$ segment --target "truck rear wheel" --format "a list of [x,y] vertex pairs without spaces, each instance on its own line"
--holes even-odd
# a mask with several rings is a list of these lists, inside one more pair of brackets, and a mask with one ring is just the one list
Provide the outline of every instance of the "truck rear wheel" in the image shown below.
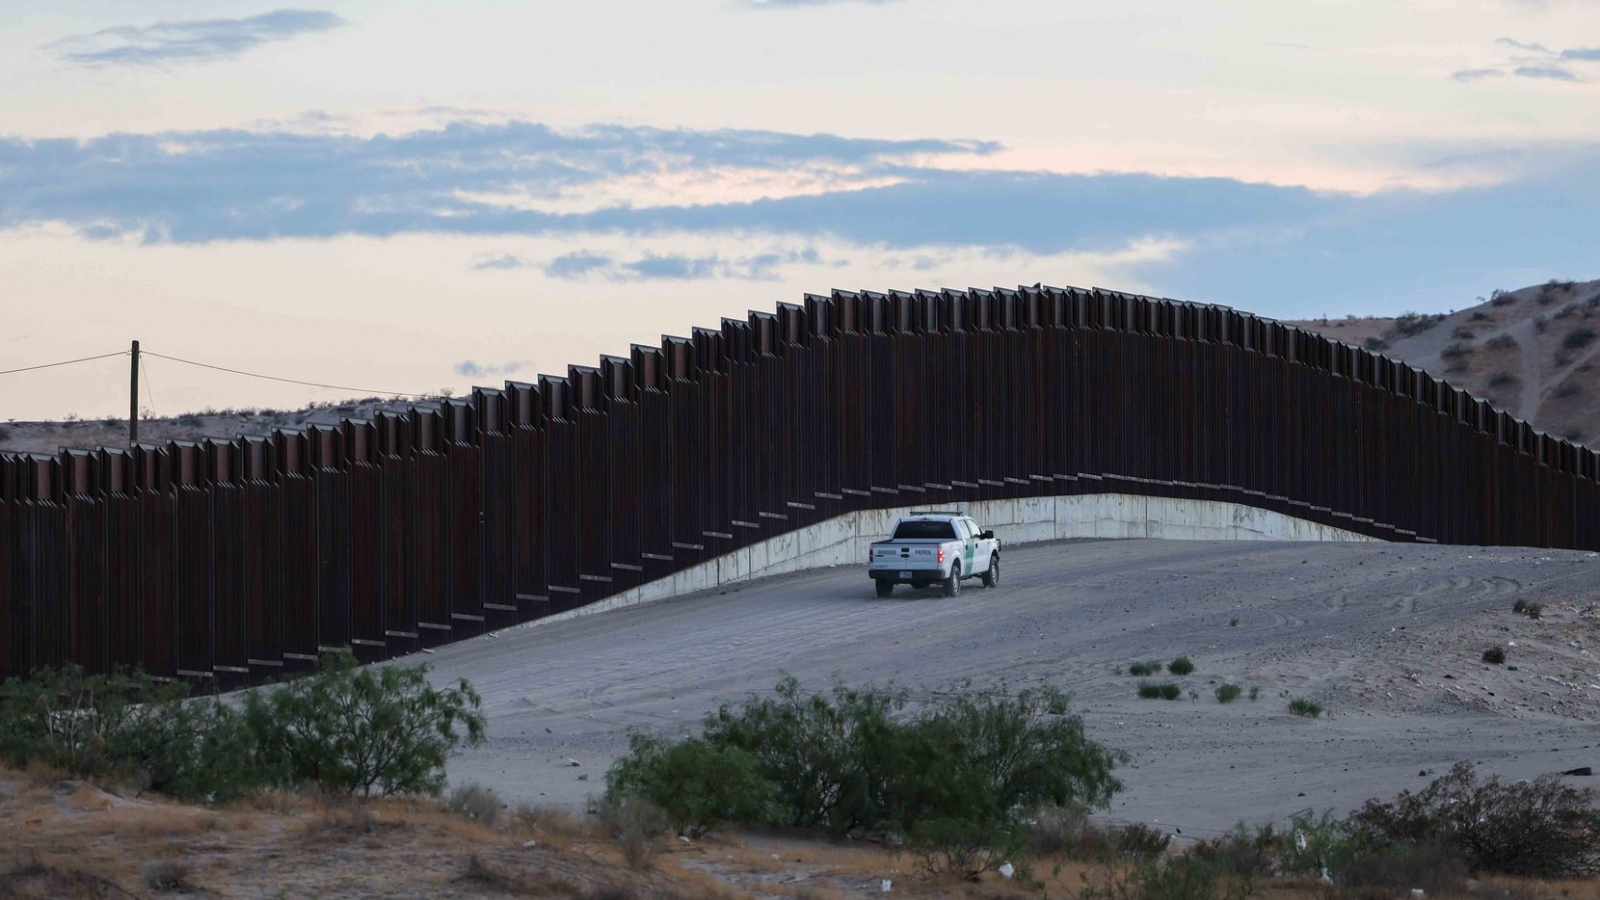
[[877,598],[885,598],[890,597],[894,588],[894,582],[887,580],[879,580],[875,581],[876,593]]
[[997,553],[991,555],[990,563],[987,571],[983,574],[982,579],[983,583],[986,588],[993,588],[998,585],[1000,576],[1000,563],[999,556]]
[[954,597],[959,595],[961,586],[961,572],[959,563],[953,563],[950,571],[950,575],[944,580],[943,585],[944,596],[949,597]]

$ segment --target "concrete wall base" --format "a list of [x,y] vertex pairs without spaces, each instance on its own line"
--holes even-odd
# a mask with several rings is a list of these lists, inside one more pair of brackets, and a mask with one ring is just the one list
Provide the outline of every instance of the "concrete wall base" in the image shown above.
[[[1376,538],[1241,504],[1120,494],[1096,494],[983,501],[958,504],[961,510],[1000,537],[1005,546],[1078,538],[1142,538],[1193,540],[1370,541]],[[781,535],[583,607],[528,623],[537,625],[693,593],[726,585],[809,569],[847,565],[864,567],[869,544],[885,538],[896,520],[921,506],[857,511]],[[863,590],[869,587],[863,570]]]

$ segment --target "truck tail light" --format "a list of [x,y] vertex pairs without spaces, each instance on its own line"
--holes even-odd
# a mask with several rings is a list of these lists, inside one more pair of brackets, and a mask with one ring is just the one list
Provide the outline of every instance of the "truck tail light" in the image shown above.
[[937,561],[939,564],[943,564],[945,560],[945,549],[941,547],[937,551]]

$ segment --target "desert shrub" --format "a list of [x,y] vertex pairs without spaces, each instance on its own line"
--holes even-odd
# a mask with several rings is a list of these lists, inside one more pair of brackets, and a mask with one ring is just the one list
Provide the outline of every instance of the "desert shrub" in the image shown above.
[[1068,715],[1068,697],[1056,689],[1036,688],[1009,695],[994,691],[955,694],[901,730],[902,739],[887,767],[888,820],[897,824],[911,848],[923,851],[925,861],[944,860],[945,868],[973,875],[1001,862],[1018,848],[1023,812],[1045,806],[1104,807],[1121,785],[1111,774],[1120,756],[1086,737],[1080,717]]
[[1158,674],[1162,668],[1162,664],[1158,661],[1148,661],[1146,662],[1137,662],[1129,665],[1128,669],[1128,673],[1133,676],[1142,677]]
[[742,704],[723,703],[704,723],[703,737],[713,746],[738,748],[753,757],[758,773],[776,787],[770,811],[773,825],[817,827],[836,833],[880,827],[885,812],[888,769],[883,763],[892,760],[901,739],[892,715],[906,706],[905,693],[891,689],[835,687],[831,695],[803,693],[793,677],[782,679],[771,698],[748,697]]
[[1066,857],[1079,860],[1101,862],[1150,859],[1164,853],[1171,841],[1171,836],[1140,823],[1107,827],[1097,825],[1089,819],[1086,811],[1075,807],[1046,806],[1037,811],[1033,819],[1025,824],[1021,831],[1023,851],[1034,858]]
[[1481,310],[1475,310],[1470,314],[1469,319],[1471,321],[1487,321],[1491,319],[1490,315],[1486,312],[1480,309]]
[[1316,718],[1320,716],[1324,708],[1316,702],[1303,698],[1293,698],[1288,705],[1288,710],[1295,715],[1308,718]]
[[1570,351],[1579,350],[1587,346],[1597,338],[1596,330],[1586,327],[1579,327],[1569,332],[1562,341],[1563,348]]
[[1582,877],[1600,872],[1600,819],[1594,812],[1594,790],[1568,787],[1556,775],[1543,775],[1533,781],[1504,785],[1496,775],[1481,782],[1470,764],[1460,763],[1418,793],[1404,792],[1391,802],[1370,801],[1347,820],[1347,831],[1376,845],[1401,845],[1415,849],[1432,843],[1459,856],[1472,871],[1531,877]]
[[1174,675],[1183,676],[1191,674],[1195,671],[1195,665],[1185,656],[1180,656],[1171,661],[1167,667],[1169,672]]
[[511,816],[516,828],[522,831],[531,831],[546,835],[555,835],[567,837],[577,837],[589,834],[590,827],[567,808],[520,803]]
[[[961,691],[937,701],[912,716],[897,715],[906,706],[903,692],[888,689],[835,687],[831,694],[805,694],[793,678],[784,678],[773,697],[749,697],[741,704],[726,703],[706,718],[701,736],[673,740],[636,732],[628,753],[609,772],[606,802],[614,806],[635,797],[666,805],[672,818],[706,823],[721,819],[753,824],[813,827],[838,835],[862,833],[895,835],[929,867],[974,873],[1001,861],[1021,845],[1025,813],[1043,806],[1103,807],[1121,786],[1111,773],[1122,755],[1086,738],[1080,717],[1068,714],[1067,695],[1052,689],[1029,689],[1013,695],[997,691]],[[674,806],[688,803],[691,816]]]
[[1497,646],[1486,649],[1482,655],[1482,661],[1486,663],[1497,665],[1505,664],[1506,656],[1504,649]]
[[1524,615],[1531,619],[1539,620],[1542,616],[1543,605],[1536,602],[1527,602],[1522,612]]
[[474,782],[469,782],[458,786],[451,792],[445,804],[448,810],[465,818],[477,821],[484,825],[492,827],[498,822],[503,806],[499,798],[494,791]]
[[444,766],[447,755],[463,742],[471,746],[482,742],[485,725],[479,694],[464,679],[441,691],[428,684],[426,666],[359,667],[350,650],[324,653],[314,674],[245,696],[244,717],[258,744],[261,766],[276,783],[291,786],[312,783],[331,793],[372,795],[401,793],[437,795],[445,785]]
[[1240,619],[1236,617],[1230,619],[1229,624],[1230,627],[1236,627],[1240,624]]
[[1237,699],[1241,694],[1242,690],[1238,685],[1230,683],[1225,683],[1216,687],[1215,695],[1218,702],[1224,704],[1230,703]]
[[1553,393],[1553,398],[1562,399],[1578,395],[1582,393],[1582,388],[1576,381],[1567,381],[1558,386]]
[[1536,332],[1543,333],[1547,330],[1548,324],[1548,318],[1540,313],[1532,318],[1532,322]]
[[770,820],[766,808],[775,788],[758,773],[753,756],[737,746],[715,746],[697,738],[675,741],[643,732],[630,734],[630,750],[607,774],[607,791],[617,796],[636,796],[646,799],[663,811],[672,827],[679,833],[696,839],[721,821],[761,822]]
[[167,859],[147,861],[141,868],[141,878],[147,888],[155,892],[178,891],[191,891],[193,886],[189,882],[194,867],[182,860]]
[[1405,337],[1412,337],[1434,327],[1445,318],[1442,314],[1421,314],[1414,312],[1407,312],[1396,318],[1395,331]]
[[154,790],[188,800],[227,801],[254,791],[264,783],[256,763],[252,738],[238,713],[212,699],[185,700],[189,688],[183,683],[161,682],[143,673],[121,670],[106,674],[87,674],[75,666],[39,671],[26,680],[9,679],[0,691],[0,758],[19,768],[32,760],[82,778],[130,778]]
[[1340,873],[1355,860],[1370,851],[1370,843],[1361,836],[1352,834],[1345,821],[1335,817],[1330,810],[1318,815],[1306,812],[1291,817],[1289,829],[1282,833],[1277,845],[1278,865],[1282,872],[1294,875],[1317,876],[1324,872]]
[[1082,900],[1242,900],[1255,894],[1253,878],[1233,876],[1219,859],[1207,853],[1192,851],[1176,855],[1147,860],[1124,870],[1108,870],[1100,874],[1098,882],[1089,883],[1079,895]]
[[1489,339],[1484,345],[1487,349],[1494,350],[1507,350],[1515,348],[1517,345],[1515,338],[1506,334],[1501,334]]
[[1512,611],[1516,614],[1524,614],[1528,606],[1528,601],[1520,598],[1513,603]]
[[1453,359],[1465,356],[1471,352],[1471,346],[1467,344],[1456,342],[1445,347],[1441,352],[1441,357],[1445,359]]
[[1509,372],[1501,370],[1492,375],[1488,383],[1491,388],[1500,387],[1514,383],[1518,378]]
[[1380,338],[1376,337],[1369,337],[1364,340],[1362,345],[1365,350],[1372,352],[1378,352],[1388,348],[1387,342]]
[[11,430],[9,426],[4,425],[0,425],[0,443],[5,443],[11,436]]
[[1190,852],[1215,861],[1223,871],[1232,875],[1252,878],[1272,875],[1276,868],[1281,837],[1270,823],[1251,828],[1240,821],[1233,830],[1221,837],[1197,842]]
[[1138,684],[1137,695],[1142,699],[1154,699],[1177,700],[1181,695],[1181,687],[1175,683],[1167,682],[1142,681]]
[[1259,699],[1261,690],[1260,686],[1252,686],[1250,689],[1248,694],[1249,700],[1253,702]]
[[659,839],[668,829],[667,816],[650,801],[634,796],[621,796],[607,793],[593,811],[597,813],[604,830],[616,840],[629,866],[637,870],[649,869],[659,848]]
[[1458,325],[1452,332],[1452,337],[1461,340],[1469,341],[1475,339],[1476,333],[1473,329],[1466,325]]
[[1424,842],[1414,846],[1402,845],[1373,849],[1363,853],[1338,870],[1338,882],[1348,888],[1381,890],[1384,896],[1401,896],[1419,889],[1429,896],[1460,888],[1466,880],[1468,869],[1460,855],[1436,842]]
[[1516,299],[1513,295],[1503,290],[1497,289],[1491,292],[1489,304],[1496,307],[1501,307],[1515,303]]

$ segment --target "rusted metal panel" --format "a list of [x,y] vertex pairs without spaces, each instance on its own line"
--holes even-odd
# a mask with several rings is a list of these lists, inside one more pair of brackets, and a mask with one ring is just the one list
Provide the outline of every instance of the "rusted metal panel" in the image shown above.
[[1323,337],[1226,309],[1109,291],[1038,287],[994,290],[834,293],[676,337],[552,377],[342,425],[225,441],[0,459],[0,675],[73,660],[94,668],[133,663],[164,675],[261,677],[310,664],[321,649],[352,644],[369,660],[577,606],[850,509],[1107,491],[1240,502],[1390,539],[1593,548],[1600,544],[1600,456],[1540,432],[1428,374]]

